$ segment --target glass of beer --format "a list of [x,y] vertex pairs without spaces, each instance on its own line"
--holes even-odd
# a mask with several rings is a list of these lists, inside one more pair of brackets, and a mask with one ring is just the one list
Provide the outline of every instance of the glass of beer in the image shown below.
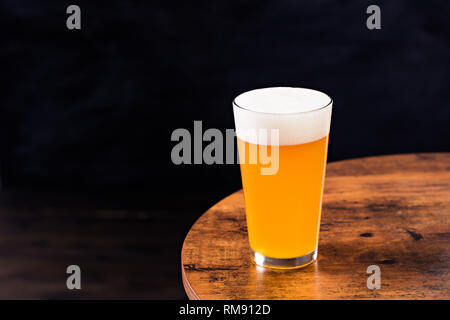
[[233,106],[244,195],[247,226],[252,259],[257,265],[275,268],[296,268],[305,266],[315,261],[317,254],[323,191],[332,107],[332,99],[322,92],[304,88],[275,87],[253,90],[239,95],[233,102]]

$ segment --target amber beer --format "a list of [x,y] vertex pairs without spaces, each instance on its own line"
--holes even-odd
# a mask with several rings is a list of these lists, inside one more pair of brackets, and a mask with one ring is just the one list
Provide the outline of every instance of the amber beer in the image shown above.
[[[311,89],[282,87],[259,89],[243,93],[234,100],[233,104],[245,202],[245,207],[250,247],[254,262],[262,266],[280,268],[294,268],[304,266],[314,261],[317,256],[318,240],[331,113],[332,101],[326,94]],[[261,161],[259,151],[263,147],[270,154],[279,156],[271,161],[278,161],[276,169],[265,175],[262,169],[268,166],[267,161]],[[261,131],[269,133],[272,129],[278,131],[278,141],[269,138],[261,139],[261,135],[249,134],[249,132]],[[253,156],[256,161],[251,161],[252,154],[256,152]]]

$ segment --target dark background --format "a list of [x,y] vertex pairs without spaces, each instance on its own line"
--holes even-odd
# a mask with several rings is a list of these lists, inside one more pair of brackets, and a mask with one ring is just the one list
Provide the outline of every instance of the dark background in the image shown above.
[[[334,101],[328,161],[373,155],[418,152],[450,151],[450,78],[450,6],[448,1],[268,1],[252,0],[175,2],[171,1],[30,1],[0,1],[2,32],[0,49],[1,69],[0,121],[1,127],[1,174],[5,206],[51,207],[66,208],[76,217],[78,207],[117,210],[145,210],[156,215],[146,222],[149,228],[157,223],[157,239],[170,239],[164,248],[142,248],[141,253],[148,253],[162,266],[151,275],[138,276],[159,278],[163,269],[168,283],[152,282],[152,288],[135,286],[132,297],[183,297],[179,276],[179,251],[185,234],[200,213],[220,199],[241,187],[239,167],[235,165],[174,165],[171,161],[171,132],[177,128],[186,128],[193,133],[193,120],[203,120],[203,128],[234,128],[231,100],[239,94],[250,89],[271,86],[297,86],[318,89],[330,95]],[[81,7],[81,30],[67,30],[66,25],[66,7],[74,3]],[[366,9],[371,3],[381,6],[381,30],[368,30]],[[132,274],[139,259],[121,267],[122,272]],[[63,222],[57,219],[48,229],[59,229]],[[96,297],[109,296],[99,287]],[[57,250],[47,243],[48,256]],[[26,297],[29,292],[25,289],[15,294]],[[163,259],[161,251],[173,252]],[[67,232],[74,231],[66,223]],[[105,232],[112,236],[113,228]],[[62,292],[47,297],[61,296]]]

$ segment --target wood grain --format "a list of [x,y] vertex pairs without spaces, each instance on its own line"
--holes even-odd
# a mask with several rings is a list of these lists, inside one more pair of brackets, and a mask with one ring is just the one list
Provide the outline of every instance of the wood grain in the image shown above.
[[[250,261],[242,190],[236,192],[215,205],[199,218],[187,235],[182,250],[182,269],[183,281],[188,297],[192,299],[450,299],[450,153],[433,153],[370,157],[343,161],[328,164],[319,244],[319,256],[317,262],[303,269],[289,270],[276,270],[257,267]],[[381,290],[371,290],[367,288],[367,266],[376,264],[381,268]]]

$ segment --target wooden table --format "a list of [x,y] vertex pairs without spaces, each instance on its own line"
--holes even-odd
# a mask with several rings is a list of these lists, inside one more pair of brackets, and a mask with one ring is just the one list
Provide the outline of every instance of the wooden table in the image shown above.
[[[320,236],[318,261],[306,268],[293,270],[277,270],[258,267],[251,262],[249,254],[243,196],[242,191],[238,191],[218,203],[201,216],[186,236],[182,250],[182,269],[183,283],[188,297],[192,299],[450,299],[450,153],[434,153],[382,156],[348,160],[328,164],[327,170]],[[371,265],[378,265],[381,271],[381,289],[369,290],[367,286],[367,268]]]

